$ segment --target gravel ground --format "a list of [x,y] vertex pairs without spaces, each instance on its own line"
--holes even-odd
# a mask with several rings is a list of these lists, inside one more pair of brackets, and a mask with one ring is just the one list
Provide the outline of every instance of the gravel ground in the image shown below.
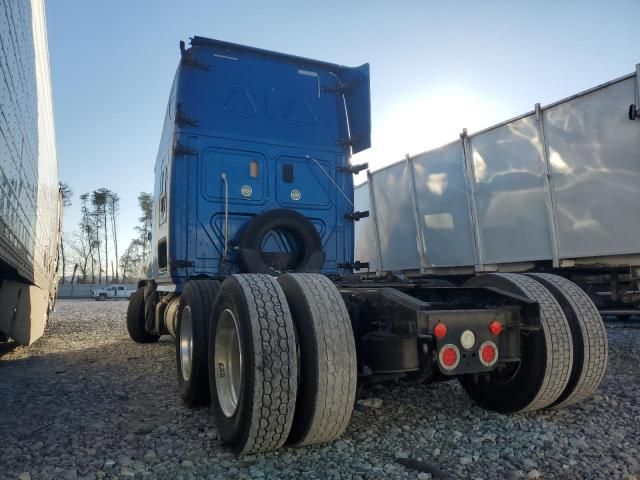
[[173,341],[168,337],[153,345],[138,345],[129,340],[124,323],[127,302],[60,301],[44,338],[31,347],[4,348],[0,353],[0,477],[12,479],[149,478],[324,478],[432,478],[432,474],[402,465],[396,459],[403,456],[422,461],[436,478],[485,479],[533,478],[640,478],[640,345],[640,329],[609,327],[610,363],[606,380],[594,398],[584,404],[557,412],[504,416],[481,410],[470,402],[456,382],[427,386],[377,387],[364,391],[345,436],[332,444],[237,458],[221,445],[207,409],[190,410],[182,405],[177,392]]

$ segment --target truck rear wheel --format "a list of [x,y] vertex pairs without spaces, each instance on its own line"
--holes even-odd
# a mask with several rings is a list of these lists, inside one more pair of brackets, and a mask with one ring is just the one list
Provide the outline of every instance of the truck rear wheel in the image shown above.
[[144,288],[142,287],[136,290],[131,296],[128,307],[126,316],[127,324],[127,329],[131,339],[138,343],[150,343],[157,342],[160,336],[147,332],[145,328],[145,313]]
[[299,352],[299,376],[297,400],[293,422],[287,443],[298,446],[328,442],[338,438],[345,430],[351,417],[356,393],[357,367],[355,345],[349,314],[339,291],[328,278],[320,274],[296,273],[280,276],[278,281],[286,296],[296,329]]
[[219,281],[205,279],[187,281],[180,297],[180,302],[176,328],[176,360],[179,389],[180,395],[186,405],[191,406],[209,403],[208,350],[208,327],[212,306],[220,285]]
[[151,332],[155,330],[156,325],[155,318],[155,313],[157,304],[159,300],[159,295],[156,289],[156,284],[150,284],[145,287],[145,326],[146,330]]
[[528,274],[546,287],[554,296],[563,310],[571,328],[574,351],[574,358],[572,371],[567,387],[557,400],[551,405],[555,408],[562,408],[582,401],[592,395],[603,379],[606,371],[608,359],[608,350],[606,330],[600,314],[592,301],[582,289],[568,279],[552,274]]
[[485,274],[473,278],[464,285],[470,287],[492,287],[524,296],[537,302],[540,307],[541,330],[523,333],[521,340],[521,360],[517,363],[507,364],[504,369],[492,372],[486,381],[480,380],[475,383],[472,375],[464,375],[460,377],[461,384],[474,401],[482,407],[500,412],[521,412],[538,410],[552,405],[562,394],[570,378],[573,360],[573,346],[569,323],[556,299],[542,284],[526,276],[517,274]]
[[275,279],[265,274],[244,274],[230,276],[223,282],[213,307],[211,329],[209,337],[209,375],[212,410],[216,425],[222,439],[236,452],[249,453],[274,450],[282,446],[288,437],[295,410],[297,387],[297,366],[295,332],[291,314],[283,291]]

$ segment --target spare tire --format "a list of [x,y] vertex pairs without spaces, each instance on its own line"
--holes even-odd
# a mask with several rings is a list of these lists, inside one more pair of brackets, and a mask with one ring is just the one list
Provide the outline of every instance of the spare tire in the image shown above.
[[[285,209],[274,209],[261,214],[250,220],[241,231],[238,241],[238,263],[242,272],[247,273],[261,273],[277,276],[284,272],[312,272],[320,270],[324,262],[324,254],[320,236],[312,222],[296,211]],[[261,249],[265,239],[270,232],[281,232],[294,247],[294,252],[266,252]]]

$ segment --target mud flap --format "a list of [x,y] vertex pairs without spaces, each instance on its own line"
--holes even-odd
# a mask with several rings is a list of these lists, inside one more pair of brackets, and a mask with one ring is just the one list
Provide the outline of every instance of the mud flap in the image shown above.
[[20,344],[25,345],[30,345],[43,335],[46,324],[49,304],[49,298],[46,291],[33,285],[5,280],[0,287],[0,330]]

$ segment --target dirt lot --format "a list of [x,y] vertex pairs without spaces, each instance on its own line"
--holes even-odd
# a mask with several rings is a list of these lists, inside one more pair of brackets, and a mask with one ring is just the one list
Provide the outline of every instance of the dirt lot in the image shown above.
[[[592,400],[567,410],[524,415],[503,416],[481,410],[470,402],[456,382],[428,386],[400,387],[379,387],[365,391],[344,437],[331,445],[282,450],[274,453],[237,458],[221,445],[207,409],[189,410],[182,405],[176,390],[174,344],[168,336],[155,345],[137,345],[129,340],[124,323],[127,302],[60,301],[44,338],[29,348],[0,345],[0,478],[40,479],[111,478],[310,478],[356,479],[361,478],[514,478],[636,478],[640,471],[640,329],[609,326],[610,363],[606,381]],[[404,467],[396,460],[399,456],[419,459],[427,472]]]

